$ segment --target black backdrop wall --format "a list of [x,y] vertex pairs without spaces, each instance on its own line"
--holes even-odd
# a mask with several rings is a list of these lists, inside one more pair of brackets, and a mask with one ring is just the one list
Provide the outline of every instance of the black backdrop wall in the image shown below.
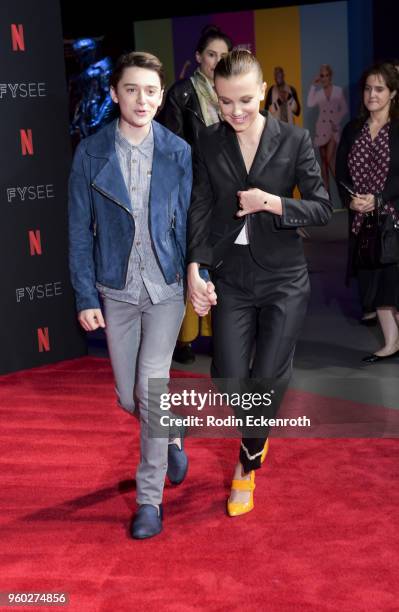
[[68,127],[65,75],[61,22],[58,2],[54,0],[3,0],[0,4],[0,60],[1,64],[0,89],[0,293],[0,374],[81,355],[86,352],[85,340],[77,325],[72,290],[70,286],[67,259],[67,184],[71,155]]

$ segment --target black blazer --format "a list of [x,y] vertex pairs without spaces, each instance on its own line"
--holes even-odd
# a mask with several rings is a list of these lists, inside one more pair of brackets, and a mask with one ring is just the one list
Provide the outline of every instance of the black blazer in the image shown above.
[[160,123],[185,140],[190,144],[194,143],[198,137],[199,132],[206,127],[202,113],[199,100],[193,85],[190,79],[186,79],[177,82],[168,90],[164,104],[156,119]]
[[[308,131],[279,121],[266,112],[262,112],[268,119],[249,175],[246,170],[235,131],[225,122],[206,128],[199,136],[198,145],[194,150],[193,167],[194,177],[192,197],[189,212],[188,245],[188,263],[196,262],[210,269],[217,267],[223,259],[224,253],[233,244],[247,218],[251,253],[258,263],[268,269],[298,269],[306,265],[301,238],[295,230],[300,227],[325,225],[332,216],[332,206],[322,182]],[[238,207],[237,191],[256,187],[282,197],[283,213],[282,217],[265,212],[255,213],[243,218],[235,217]],[[292,194],[297,185],[302,199],[293,199]]]

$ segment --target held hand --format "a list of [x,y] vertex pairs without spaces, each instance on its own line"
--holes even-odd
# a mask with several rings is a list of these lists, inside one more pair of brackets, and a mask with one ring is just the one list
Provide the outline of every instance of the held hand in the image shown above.
[[237,217],[242,217],[248,214],[260,212],[269,212],[278,215],[282,215],[282,206],[280,197],[270,193],[261,190],[257,188],[252,188],[246,191],[238,191],[237,195],[239,202],[239,210],[236,214]]
[[212,305],[216,305],[217,301],[217,296],[214,285],[211,281],[207,281],[206,283],[208,295],[208,298],[211,304]]
[[86,309],[78,312],[78,320],[80,324],[85,331],[94,331],[100,327],[105,329],[105,322],[102,314],[101,309]]
[[213,283],[209,281],[207,282],[200,277],[198,271],[198,266],[195,264],[190,264],[189,267],[187,279],[188,287],[188,297],[191,302],[196,313],[201,317],[207,315],[212,305],[216,305],[217,301],[217,297]]
[[375,209],[375,199],[373,194],[357,194],[357,196],[352,198],[350,208],[358,212],[365,213],[370,212]]

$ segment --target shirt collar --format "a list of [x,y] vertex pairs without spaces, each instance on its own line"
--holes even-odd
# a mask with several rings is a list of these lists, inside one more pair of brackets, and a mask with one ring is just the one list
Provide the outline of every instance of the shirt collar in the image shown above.
[[146,157],[150,157],[152,154],[154,143],[153,127],[151,122],[150,129],[148,134],[142,142],[138,145],[132,145],[125,137],[122,133],[119,127],[119,123],[117,120],[116,124],[115,137],[115,141],[118,146],[126,153],[130,151],[137,150]]

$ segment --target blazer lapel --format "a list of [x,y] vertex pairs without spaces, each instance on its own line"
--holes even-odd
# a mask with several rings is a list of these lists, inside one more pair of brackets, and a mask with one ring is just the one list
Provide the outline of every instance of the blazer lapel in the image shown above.
[[231,172],[237,179],[240,185],[249,187],[262,170],[275,153],[278,148],[280,141],[280,128],[277,120],[268,113],[266,117],[266,122],[255,157],[248,175],[247,172],[236,134],[232,128],[225,123],[225,129],[224,136],[220,144],[223,157]]
[[266,122],[257,151],[248,176],[248,181],[249,185],[263,170],[265,166],[274,155],[280,143],[280,129],[278,121],[268,113],[267,115]]
[[224,124],[225,129],[224,131],[224,135],[221,140],[220,145],[221,154],[232,175],[236,178],[243,190],[247,180],[247,173],[243,157],[242,156],[236,134],[232,128],[228,125]]

